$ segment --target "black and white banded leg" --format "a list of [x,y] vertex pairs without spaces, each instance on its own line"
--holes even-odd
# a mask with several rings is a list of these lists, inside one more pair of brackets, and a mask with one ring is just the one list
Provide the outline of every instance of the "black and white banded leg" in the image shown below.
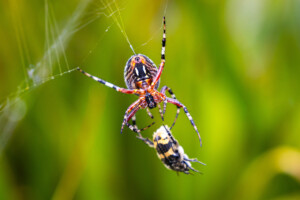
[[128,94],[140,94],[144,93],[144,91],[139,89],[132,89],[134,90],[122,88],[115,85],[106,81],[104,81],[104,80],[94,76],[84,71],[78,67],[77,66],[77,70],[81,72],[83,74],[104,85],[113,89],[119,92],[125,93]]
[[164,16],[163,18],[163,37],[162,41],[161,58],[161,62],[156,75],[151,84],[151,88],[153,89],[159,80],[163,70],[165,63],[165,55],[166,39],[166,21]]
[[154,144],[153,143],[150,139],[141,137],[136,137],[139,139],[140,139],[146,143],[149,147],[154,148]]
[[159,111],[162,121],[164,121],[164,118],[162,110],[160,104],[157,104],[157,106],[159,110]]
[[[132,125],[128,123],[126,124],[128,127],[129,128],[133,131],[139,134],[139,136],[141,136],[141,132],[149,128],[156,123],[154,122],[153,122],[147,126],[141,129],[139,129],[136,123],[136,117],[135,115],[131,118],[132,122]],[[149,116],[153,119],[153,117],[151,113],[150,114]]]
[[[172,98],[175,99],[176,99],[176,97],[172,90],[170,90],[172,89],[166,86],[163,86],[160,92],[165,95],[165,92],[168,91]],[[176,122],[180,112],[180,108],[181,107],[177,106],[177,109],[175,118],[172,125],[171,124],[170,130],[172,129]],[[164,101],[163,114],[164,115],[166,111],[167,101]]]
[[176,99],[174,99],[166,97],[167,102],[170,103],[171,103],[181,108],[183,108],[184,111],[189,120],[197,133],[200,143],[200,146],[202,146],[202,142],[200,134],[197,127],[194,122],[194,121],[192,117],[185,106],[180,102]]
[[146,110],[148,115],[152,120],[154,118],[149,108],[147,107]]
[[[136,124],[136,116],[135,114],[132,118],[132,125],[135,130],[138,130],[138,128]],[[136,132],[140,135],[138,136],[141,136],[141,133],[140,132]],[[128,124],[129,124],[129,123],[128,122]],[[128,126],[128,125],[127,124],[127,126]]]
[[139,139],[143,141],[149,146],[153,148],[154,148],[154,144],[153,143],[150,139],[142,137],[141,132],[145,130],[154,124],[154,121],[153,123],[142,129],[138,129],[137,126],[132,125],[128,123],[126,124],[130,130],[131,129],[134,133],[135,131],[138,135],[139,136],[135,136]]

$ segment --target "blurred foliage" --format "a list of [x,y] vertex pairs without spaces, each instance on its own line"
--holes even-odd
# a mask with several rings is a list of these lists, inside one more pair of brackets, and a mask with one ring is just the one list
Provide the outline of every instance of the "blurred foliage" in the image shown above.
[[[166,1],[88,1],[12,0],[0,2],[0,98],[0,199],[195,199],[300,199],[300,4],[298,0],[240,0],[211,1],[207,0],[189,1],[170,0]],[[125,36],[126,32],[136,52],[146,54],[158,65],[161,59],[162,15],[166,15],[167,27],[166,65],[160,83],[171,87],[179,100],[187,106],[201,133],[204,146],[200,149],[197,135],[182,111],[172,132],[190,157],[196,157],[208,166],[193,163],[193,167],[205,174],[186,175],[167,170],[158,159],[154,150],[135,138],[135,134],[126,128],[123,135],[119,134],[125,109],[138,97],[118,93],[72,70],[78,66],[95,75],[124,88],[123,68],[128,58],[133,54]],[[152,122],[144,111],[138,111],[137,119],[140,128]],[[156,125],[144,132],[144,136],[149,137],[161,124],[157,109],[153,109]],[[177,110],[173,105],[167,105],[166,124],[171,125]]]

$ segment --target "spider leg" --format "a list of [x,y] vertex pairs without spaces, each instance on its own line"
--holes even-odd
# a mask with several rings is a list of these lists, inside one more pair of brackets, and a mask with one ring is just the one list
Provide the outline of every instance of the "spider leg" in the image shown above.
[[157,106],[159,110],[160,115],[162,119],[163,122],[164,120],[164,118],[162,110],[160,104],[157,104]]
[[127,128],[129,128],[133,131],[139,134],[138,135],[137,137],[136,135],[137,138],[142,140],[151,147],[154,148],[154,144],[153,143],[150,139],[146,138],[143,138],[140,132],[145,130],[154,124],[156,122],[151,123],[153,124],[147,125],[149,126],[142,128],[144,129],[139,129],[135,128],[135,126],[128,123],[125,124],[129,127]]
[[170,129],[169,129],[163,124],[164,127],[169,137],[171,138],[173,144],[174,143],[176,146],[178,144],[174,137],[172,135],[170,131]]
[[[163,86],[161,90],[161,93],[165,95],[166,89],[174,100],[175,98],[176,100],[176,97],[174,93],[172,92],[171,88],[167,87],[168,86]],[[176,122],[180,112],[180,108],[181,107],[177,106],[177,110],[175,118],[173,123],[170,128],[170,130],[172,129]],[[163,116],[165,113],[166,109],[167,101],[164,101]]]
[[154,144],[149,138],[145,138],[138,136],[136,137],[139,139],[140,139],[146,143],[149,147],[154,148]]
[[143,131],[149,128],[156,123],[154,122],[152,122],[152,123],[145,127],[139,130],[142,131]]
[[149,128],[156,123],[154,122],[153,122],[147,126],[141,129],[138,129],[137,125],[136,124],[136,118],[135,114],[132,118],[132,123],[133,121],[132,126],[128,121],[126,124],[128,128],[132,130],[132,131],[137,133],[139,136],[140,138],[141,136],[141,132]]
[[149,116],[149,117],[153,119],[154,118],[151,112],[148,107],[146,109],[147,113]]
[[[152,122],[151,124],[141,129],[140,128],[140,132],[145,130],[151,127],[151,126],[155,124],[155,122]],[[152,120],[154,118],[151,112],[148,107],[146,109],[148,115]],[[135,120],[135,114],[132,119],[132,120],[135,126],[135,127],[138,131],[137,125],[135,125],[136,124],[136,121],[134,121],[133,120]]]
[[125,123],[129,123],[128,122],[135,114],[140,108],[140,106],[139,106],[141,102],[141,101],[139,98],[138,100],[134,102],[134,103],[129,106],[125,113],[124,118],[122,123],[121,132],[121,134],[123,130],[125,125],[127,124]]
[[134,132],[139,134],[139,137],[141,137],[141,134],[140,133],[145,130],[149,128],[156,123],[154,122],[151,123],[151,124],[141,129],[139,129],[136,127],[135,127],[132,125],[128,123],[126,123],[127,127],[133,131]]
[[[130,129],[134,131],[135,130],[139,130],[136,124],[136,116],[135,114],[132,118],[132,125],[133,127],[132,128],[134,129]],[[129,126],[131,126],[128,122],[126,125],[130,128]],[[137,132],[140,136],[141,136],[140,132],[141,131]]]
[[159,80],[163,69],[165,64],[165,54],[166,38],[166,26],[165,17],[163,17],[163,22],[164,26],[163,33],[162,45],[161,58],[161,62],[157,73],[155,78],[154,78],[152,83],[151,84],[151,88],[153,89]]
[[116,91],[128,94],[140,94],[138,95],[145,93],[143,90],[136,89],[132,90],[123,88],[121,88],[113,84],[103,80],[104,79],[101,79],[90,74],[84,71],[78,67],[77,66],[77,70],[96,81],[101,83],[108,87],[115,89]]
[[164,115],[166,111],[167,101],[164,101],[163,104],[163,115]]
[[[141,132],[149,128],[156,123],[154,122],[152,122],[152,123],[145,127],[141,129],[140,128],[140,132]],[[146,109],[148,115],[152,120],[154,118],[151,112],[148,107]],[[136,127],[138,130],[137,126]]]
[[133,127],[137,129],[136,120],[136,116],[135,114],[132,118],[132,123]]
[[[176,100],[176,97],[172,90],[170,90],[172,89],[166,86],[163,86],[160,92],[161,93],[165,95],[166,89],[174,100],[175,98]],[[163,112],[164,110],[163,114],[165,114],[165,113],[166,107],[165,109],[166,105],[167,102],[164,102],[164,108]]]
[[[154,122],[153,122],[147,126],[141,129],[138,129],[138,127],[136,123],[136,115],[133,115],[131,119],[132,121],[132,126],[128,121],[126,124],[128,128],[132,130],[132,131],[137,133],[139,136],[140,138],[141,136],[141,132],[149,128],[156,123]],[[154,118],[148,107],[145,109],[147,110],[147,114],[153,119]]]
[[[141,132],[149,128],[156,123],[154,122],[153,122],[147,126],[141,129],[138,129],[137,125],[136,124],[136,116],[134,115],[131,120],[132,120],[132,125],[128,123],[126,124],[128,127],[129,128],[133,131],[137,133],[141,136],[140,132]],[[146,110],[149,117],[153,119],[154,118],[151,112],[147,106]]]
[[191,123],[198,135],[200,143],[200,146],[202,146],[202,142],[201,137],[196,125],[195,124],[192,117],[185,106],[177,100],[175,99],[173,99],[166,97],[168,103],[171,103],[179,107],[182,107],[186,115],[190,121]]

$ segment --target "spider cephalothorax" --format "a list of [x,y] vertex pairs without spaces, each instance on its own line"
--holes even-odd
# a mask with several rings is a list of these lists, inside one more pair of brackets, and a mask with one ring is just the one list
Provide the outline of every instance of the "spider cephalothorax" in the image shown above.
[[[165,64],[165,55],[166,33],[165,16],[163,19],[164,26],[162,43],[161,62],[158,69],[153,62],[146,56],[141,54],[134,55],[128,60],[124,70],[124,78],[128,89],[122,88],[119,87],[89,74],[78,68],[78,70],[87,76],[92,78],[97,81],[103,84],[120,92],[128,94],[134,94],[139,96],[139,99],[129,106],[125,113],[121,129],[121,134],[124,127],[133,117],[133,122],[135,125],[135,113],[140,109],[146,108],[149,116],[153,119],[153,117],[148,108],[153,109],[151,108],[159,107],[159,111],[161,115],[162,120],[164,120],[163,116],[166,110],[166,104],[169,103],[176,105],[178,109],[176,115],[174,122],[170,129],[174,126],[179,113],[180,108],[183,108],[187,116],[197,133],[201,144],[201,138],[197,128],[192,118],[187,109],[183,104],[178,101],[170,88],[166,86],[163,86],[160,92],[157,90],[159,85],[159,80]],[[166,89],[172,97],[171,99],[165,95]],[[165,104],[162,112],[160,106],[161,101]]]

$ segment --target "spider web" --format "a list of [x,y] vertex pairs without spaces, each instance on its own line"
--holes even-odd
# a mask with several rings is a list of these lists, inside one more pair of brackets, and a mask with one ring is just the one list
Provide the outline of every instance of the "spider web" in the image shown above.
[[[111,1],[99,0],[82,0],[78,3],[77,7],[61,29],[59,28],[57,20],[55,16],[55,11],[50,0],[44,0],[45,41],[44,42],[45,49],[42,58],[33,64],[29,51],[28,43],[26,39],[20,16],[14,17],[13,22],[18,45],[20,58],[22,62],[22,72],[24,75],[24,79],[18,86],[16,91],[3,98],[0,98],[0,155],[6,145],[19,122],[23,119],[27,112],[27,107],[26,102],[23,97],[31,91],[47,82],[52,81],[76,70],[76,66],[70,67],[68,59],[65,51],[73,35],[101,17],[112,18],[112,23],[106,27],[105,31],[98,41],[95,45],[96,48],[105,34],[110,30],[111,26],[116,25],[127,42],[129,47],[134,54],[136,53],[132,45],[126,32],[121,14],[121,9],[116,0]],[[161,25],[150,38],[139,46],[139,48],[145,46],[156,36],[163,26]],[[17,0],[11,0],[12,8],[18,5]],[[82,62],[84,62],[94,49],[91,49]],[[168,2],[166,1],[164,12],[165,15]],[[11,10],[15,13],[19,10]]]

